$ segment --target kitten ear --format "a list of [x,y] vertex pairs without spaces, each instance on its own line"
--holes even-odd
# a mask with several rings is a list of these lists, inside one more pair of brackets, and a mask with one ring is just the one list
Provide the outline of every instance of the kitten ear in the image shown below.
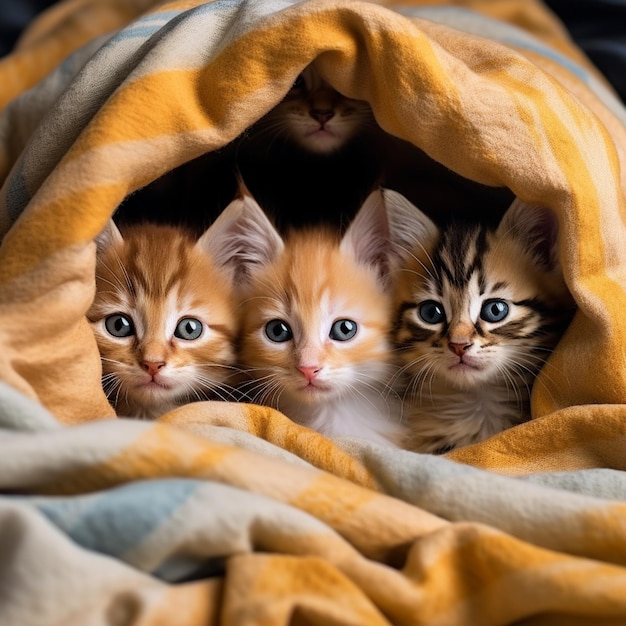
[[341,241],[340,250],[350,255],[359,263],[366,266],[373,266],[379,268],[381,277],[387,272],[389,245],[389,227],[385,205],[382,193],[377,189],[367,197],[346,231]]
[[384,200],[387,210],[390,231],[392,262],[400,262],[412,255],[417,248],[430,247],[440,236],[440,230],[432,220],[400,193],[390,189],[383,189]]
[[96,236],[95,241],[97,246],[97,250],[99,253],[113,246],[123,244],[123,238],[113,219],[110,218],[103,230]]
[[517,197],[507,210],[500,223],[497,230],[497,236],[509,235],[516,238],[533,257],[540,266],[548,270],[556,269],[558,262],[557,246],[558,226],[558,221],[555,214],[549,208],[525,203]]
[[245,194],[242,198],[237,198],[230,203],[197,242],[201,250],[212,257],[216,264],[230,271],[235,283],[245,283],[256,269],[269,263],[283,250],[284,242],[262,209],[250,195]]
[[390,189],[379,188],[373,191],[367,198],[348,229],[341,243],[342,250],[351,252],[358,262],[368,265],[378,266],[384,283],[388,283],[388,275],[391,267],[399,264],[402,260],[411,255],[416,247],[426,246],[439,237],[439,229],[428,217],[400,193]]

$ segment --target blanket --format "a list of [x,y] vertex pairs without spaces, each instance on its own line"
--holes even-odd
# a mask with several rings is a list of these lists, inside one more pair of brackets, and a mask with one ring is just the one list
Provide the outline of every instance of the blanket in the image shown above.
[[[76,624],[189,625],[402,625],[626,624],[626,253],[625,205],[626,112],[610,87],[543,4],[534,0],[385,1],[307,0],[127,0],[64,0],[33,22],[14,52],[0,62],[0,181],[0,624],[14,626]],[[101,388],[99,354],[85,315],[94,294],[95,238],[124,198],[187,161],[227,145],[283,98],[301,70],[311,62],[340,93],[369,102],[381,129],[411,143],[456,174],[485,185],[508,188],[522,200],[550,207],[560,221],[559,257],[578,311],[532,392],[533,419],[483,442],[438,456],[399,451],[356,440],[329,440],[269,408],[241,403],[199,402],[180,407],[153,422],[116,417]]]

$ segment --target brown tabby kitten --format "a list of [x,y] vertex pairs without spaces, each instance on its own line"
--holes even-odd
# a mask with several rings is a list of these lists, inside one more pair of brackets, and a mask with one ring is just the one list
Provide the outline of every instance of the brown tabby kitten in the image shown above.
[[365,202],[342,238],[336,230],[323,227],[292,230],[285,238],[281,236],[252,197],[247,195],[239,202],[237,227],[224,241],[223,256],[234,262],[240,287],[240,366],[249,373],[250,380],[242,386],[251,402],[273,406],[298,423],[316,430],[329,437],[353,437],[396,446],[404,435],[398,398],[387,384],[396,369],[392,365],[393,352],[389,340],[392,305],[389,275],[389,232],[383,195],[375,191]]
[[495,230],[479,225],[452,224],[442,232],[418,209],[403,215],[403,227],[416,234],[404,267],[397,273],[396,296],[397,314],[395,340],[399,356],[409,379],[406,397],[405,415],[410,432],[404,446],[418,452],[439,452],[480,441],[530,418],[530,395],[534,380],[564,331],[573,313],[573,302],[562,277],[556,250],[557,221],[549,210],[515,200]]
[[213,249],[223,230],[224,220],[218,219],[197,242],[182,228],[146,223],[125,228],[122,235],[112,220],[97,240],[96,295],[88,314],[100,350],[103,367],[103,388],[119,416],[155,418],[180,405],[197,400],[212,399],[233,399],[232,388],[228,383],[235,359],[235,306],[232,290],[232,275],[224,266],[215,262]]

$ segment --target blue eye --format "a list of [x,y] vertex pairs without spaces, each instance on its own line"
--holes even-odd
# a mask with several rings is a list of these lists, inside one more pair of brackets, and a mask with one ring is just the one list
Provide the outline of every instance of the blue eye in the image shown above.
[[356,322],[348,319],[342,319],[333,323],[329,335],[331,339],[338,341],[347,341],[354,337],[358,328]]
[[434,300],[429,300],[422,303],[419,307],[419,315],[423,321],[429,324],[438,324],[446,320],[445,312],[442,305]]
[[130,317],[120,314],[114,314],[105,318],[105,327],[109,334],[115,337],[127,337],[135,334],[135,331],[133,323]]
[[201,322],[194,318],[182,318],[178,323],[174,333],[175,337],[186,340],[195,340],[202,334],[203,326]]
[[293,336],[292,330],[288,324],[282,320],[276,319],[267,323],[265,327],[265,334],[271,341],[279,343],[289,341]]
[[498,322],[503,320],[509,313],[509,306],[504,300],[487,300],[483,305],[480,312],[481,319],[488,322]]

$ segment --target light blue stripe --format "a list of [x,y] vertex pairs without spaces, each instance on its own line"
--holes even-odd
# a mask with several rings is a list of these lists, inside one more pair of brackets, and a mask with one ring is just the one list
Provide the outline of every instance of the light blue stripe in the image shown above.
[[567,57],[558,52],[553,49],[539,43],[533,43],[526,39],[523,40],[516,38],[503,37],[500,41],[521,49],[524,49],[538,54],[554,61],[562,66],[582,80],[588,83],[591,77],[590,73],[582,67]]
[[166,25],[183,13],[183,11],[168,11],[157,15],[152,15],[140,18],[122,29],[117,33],[107,42],[106,47],[113,45],[119,42],[138,38],[147,40]]
[[168,11],[161,13],[152,14],[139,18],[113,36],[108,45],[113,45],[117,42],[137,38],[148,39],[160,30],[169,30],[182,20],[198,15],[215,14],[223,13],[225,15],[232,13],[233,9],[247,5],[257,5],[254,10],[260,15],[274,13],[287,7],[300,3],[305,0],[277,0],[273,3],[266,0],[257,0],[257,3],[244,0],[218,0],[218,1],[200,5],[183,11]]
[[168,11],[156,13],[152,13],[141,17],[136,20],[135,23],[149,23],[151,22],[164,23],[175,17],[183,12],[181,9],[177,11]]
[[47,518],[74,541],[85,548],[120,558],[128,551],[135,548],[151,533],[168,519],[202,485],[201,481],[178,479],[134,482],[128,485],[95,494],[70,498],[37,500],[33,503]]

